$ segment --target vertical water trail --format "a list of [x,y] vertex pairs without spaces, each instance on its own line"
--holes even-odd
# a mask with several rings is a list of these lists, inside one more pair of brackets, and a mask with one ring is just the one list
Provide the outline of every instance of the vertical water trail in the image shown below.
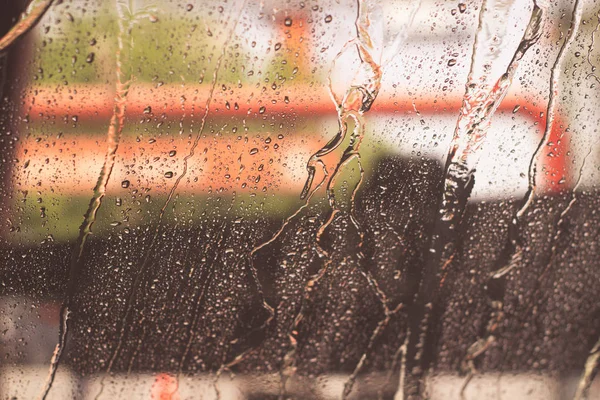
[[520,209],[516,212],[516,219],[518,220],[522,218],[534,199],[536,187],[536,178],[538,163],[542,148],[546,145],[551,134],[554,123],[556,111],[556,100],[558,92],[559,81],[562,64],[567,50],[574,40],[580,24],[582,16],[582,4],[581,0],[575,0],[570,26],[566,37],[559,51],[559,53],[552,68],[549,95],[549,102],[547,108],[547,117],[543,136],[538,145],[531,160],[528,173],[529,178],[528,187],[524,202]]
[[[125,328],[128,317],[132,310],[137,288],[141,282],[141,279],[147,267],[162,226],[162,221],[167,208],[173,198],[178,186],[187,173],[188,163],[189,159],[193,157],[204,129],[215,89],[217,84],[218,76],[222,62],[225,56],[228,45],[234,33],[247,0],[243,0],[236,17],[232,19],[233,25],[224,43],[213,74],[213,79],[202,117],[200,127],[188,154],[184,158],[182,173],[178,177],[168,194],[167,198],[160,211],[156,227],[145,256],[141,266],[135,277],[133,285],[125,305],[125,312],[120,322],[118,330],[119,334],[117,344],[109,360],[105,373],[101,379],[100,390],[95,397],[96,400],[101,396],[104,386],[104,377],[110,373],[122,346],[125,334]],[[260,285],[257,281],[257,288],[262,296],[262,290]]]
[[123,53],[131,50],[132,42],[128,43],[129,49],[124,43],[125,36],[129,34],[133,16],[127,14],[125,5],[123,1],[117,0],[118,24],[119,32],[117,36],[118,48],[116,54],[116,90],[114,107],[107,134],[107,149],[104,162],[95,186],[93,190],[93,194],[83,220],[76,243],[71,252],[69,275],[69,280],[66,295],[59,314],[59,338],[51,360],[48,376],[41,393],[40,398],[45,399],[50,391],[68,338],[70,308],[77,290],[78,280],[83,267],[82,257],[87,239],[92,232],[92,228],[95,222],[97,213],[101,206],[114,165],[123,127],[126,108],[126,98],[132,80],[131,70],[124,72]]
[[[364,178],[364,169],[361,162],[359,150],[365,131],[363,115],[370,109],[380,90],[384,65],[390,62],[398,52],[398,48],[406,38],[408,30],[401,31],[389,47],[384,50],[383,25],[383,12],[379,1],[369,0],[358,0],[357,18],[355,22],[357,36],[346,43],[334,58],[328,77],[328,86],[330,97],[336,105],[338,113],[338,132],[326,145],[311,156],[307,164],[308,177],[300,197],[304,198],[315,193],[310,191],[316,170],[315,166],[319,164],[326,171],[322,158],[336,149],[341,145],[348,133],[348,122],[353,122],[354,128],[350,136],[349,144],[342,154],[339,161],[327,183],[327,199],[330,206],[329,215],[316,234],[315,245],[317,252],[324,262],[319,271],[307,281],[302,302],[289,334],[291,349],[285,357],[286,361],[282,368],[282,391],[285,391],[285,383],[289,377],[284,371],[292,371],[296,353],[298,327],[303,318],[310,299],[311,290],[325,274],[332,261],[330,255],[320,244],[322,236],[339,211],[336,202],[334,189],[337,177],[347,164],[356,158],[360,174],[359,180],[351,191],[349,217],[361,238],[358,248],[359,262],[362,257],[362,243],[364,234],[355,215],[355,205],[356,195]],[[377,338],[401,306],[393,310],[389,310],[387,298],[370,272],[359,268],[360,272],[367,280],[383,307],[385,316],[378,324],[371,336],[367,348],[344,386],[342,398],[346,398],[351,393],[354,382]],[[338,59],[352,44],[356,45],[360,64],[351,84],[341,99],[336,95],[332,85],[332,75],[335,71],[335,66]],[[413,0],[410,5],[408,25],[412,23],[415,15],[420,6],[420,0]]]
[[[572,43],[578,30],[581,20],[582,8],[580,0],[576,0],[573,7],[569,29],[553,65],[551,70],[549,94],[549,99],[546,112],[547,117],[543,135],[532,157],[529,167],[528,189],[522,201],[522,205],[516,212],[510,223],[507,241],[504,251],[495,264],[502,266],[491,273],[486,285],[491,288],[499,288],[498,293],[490,293],[490,300],[493,310],[486,328],[486,336],[479,339],[470,346],[463,362],[468,374],[461,391],[463,394],[475,372],[474,361],[477,357],[484,353],[496,339],[495,335],[503,316],[504,277],[514,268],[518,266],[523,257],[524,248],[520,232],[523,217],[532,203],[536,188],[537,163],[542,149],[547,143],[553,128],[556,110],[556,101],[561,70],[566,51]],[[581,183],[582,173],[588,156],[586,155],[582,163],[578,180],[573,190],[572,199],[562,212],[557,223],[553,240],[557,241],[564,218],[576,200],[575,192]],[[554,245],[547,264],[549,264],[557,249]]]
[[328,177],[328,173],[325,165],[320,159],[316,162],[320,165],[324,172],[324,177],[314,189],[310,192],[306,198],[304,203],[293,213],[284,219],[283,223],[280,227],[269,239],[254,247],[251,251],[249,256],[252,261],[255,254],[262,249],[274,242],[285,230],[289,223],[305,209],[309,206],[311,199],[314,195],[322,186],[326,182]]
[[591,66],[591,71],[586,77],[587,80],[590,76],[594,78],[600,84],[600,78],[596,75],[596,71],[597,67],[592,63],[591,58],[591,54],[594,49],[595,41],[595,36],[600,28],[600,11],[596,13],[597,21],[596,26],[591,35],[591,41],[588,47],[588,53],[586,59],[587,63]]
[[[289,337],[291,348],[287,354],[280,374],[282,378],[281,390],[285,391],[286,382],[294,369],[297,345],[297,331],[310,302],[311,292],[316,284],[326,273],[332,261],[329,253],[321,245],[322,236],[339,211],[336,204],[334,190],[336,180],[342,168],[355,158],[359,159],[359,150],[364,134],[364,123],[361,115],[370,109],[380,89],[382,72],[381,67],[375,60],[379,61],[383,47],[382,38],[383,31],[373,33],[373,25],[382,21],[372,15],[381,11],[378,2],[370,0],[358,0],[357,18],[355,24],[357,31],[357,37],[347,42],[333,60],[328,79],[328,84],[329,93],[336,106],[338,114],[338,133],[322,148],[311,156],[307,164],[308,177],[300,198],[305,198],[310,192],[315,172],[315,165],[319,163],[326,172],[322,157],[334,151],[345,139],[348,129],[348,122],[353,122],[354,126],[349,143],[328,180],[326,188],[327,198],[330,208],[329,215],[316,232],[315,247],[317,252],[324,261],[319,271],[307,281],[299,310],[289,330]],[[342,99],[336,96],[331,83],[337,59],[348,49],[350,44],[355,44],[360,60],[360,66]],[[363,170],[359,163],[361,174],[358,184],[353,188],[351,201],[353,201],[363,176]],[[376,52],[380,55],[372,54]]]
[[[322,236],[339,211],[336,204],[334,190],[336,180],[344,166],[354,159],[359,160],[360,180],[352,191],[351,202],[354,202],[355,196],[364,176],[364,171],[360,162],[359,148],[364,136],[364,123],[361,115],[368,111],[376,98],[381,84],[382,69],[379,64],[383,50],[383,33],[381,15],[381,8],[376,0],[357,0],[358,9],[355,24],[357,36],[346,43],[333,59],[328,78],[328,86],[329,94],[336,107],[338,115],[338,132],[328,143],[310,157],[307,163],[308,176],[300,197],[307,200],[304,206],[288,218],[280,230],[268,241],[254,249],[252,255],[261,248],[272,242],[282,231],[285,225],[307,205],[310,199],[323,183],[327,180],[326,191],[330,208],[329,215],[316,232],[315,247],[318,254],[324,261],[319,271],[306,282],[299,310],[289,330],[290,349],[286,355],[280,371],[281,382],[280,386],[281,396],[285,393],[286,382],[294,371],[297,343],[297,329],[308,306],[312,289],[325,274],[332,261],[329,253],[321,245]],[[355,74],[350,86],[341,99],[334,92],[331,78],[335,70],[336,60],[355,44],[360,61],[359,68]],[[343,153],[331,176],[328,175],[326,166],[322,158],[339,147],[347,137],[349,121],[354,124],[348,146]],[[324,178],[315,189],[311,189],[318,164],[324,171]],[[229,367],[241,361],[243,353],[226,366]],[[358,228],[357,220],[351,217],[353,224]]]
[[[574,400],[582,400],[586,398],[587,394],[598,368],[600,360],[600,338],[599,338],[587,357],[583,372],[579,380],[575,395],[574,396]],[[600,79],[595,74],[596,67],[591,61],[591,54],[594,49],[595,35],[600,28],[600,11],[596,14],[597,20],[597,24],[591,35],[591,42],[588,49],[587,61],[593,71],[586,77],[593,76],[600,83]],[[584,159],[580,172],[579,182],[587,159],[599,141],[596,141],[595,145],[592,146]],[[573,198],[561,215],[566,213],[575,201],[575,188],[573,192]]]
[[[329,94],[337,109],[339,129],[337,133],[329,142],[310,157],[307,163],[308,178],[301,193],[303,199],[308,195],[313,182],[316,169],[315,165],[326,155],[337,149],[344,140],[347,132],[346,119],[351,118],[357,118],[369,110],[376,98],[381,86],[381,78],[384,67],[395,58],[401,45],[406,40],[408,29],[399,32],[391,44],[386,47],[383,36],[383,16],[380,1],[376,0],[357,0],[358,6],[357,18],[355,22],[357,36],[346,43],[334,58],[327,78]],[[332,85],[332,77],[334,73],[337,60],[349,49],[351,45],[355,45],[361,62],[358,70],[343,97],[337,96]],[[411,0],[407,27],[411,25],[420,6],[422,0]],[[352,150],[356,151],[355,145]]]
[[[384,319],[379,322],[371,335],[367,346],[349,377],[345,383],[342,395],[342,399],[346,400],[351,393],[355,382],[366,361],[369,354],[374,347],[376,341],[379,336],[385,329],[391,320],[392,317],[405,306],[401,303],[397,305],[394,309],[390,309],[388,305],[387,299],[384,294],[383,298],[380,293],[380,300],[384,307]],[[367,277],[368,281],[372,279],[371,277]],[[376,290],[380,292],[378,286]]]
[[[590,147],[583,159],[580,167],[577,180],[571,192],[571,199],[567,205],[560,214],[553,230],[555,232],[553,236],[552,243],[551,253],[548,259],[547,265],[543,272],[539,275],[538,281],[543,277],[550,267],[550,262],[556,255],[557,248],[556,244],[557,244],[561,233],[561,229],[567,215],[577,200],[577,196],[576,194],[582,182],[583,174],[588,159],[596,147],[600,143],[600,139],[597,139]],[[600,11],[596,15],[598,20],[597,24],[591,35],[591,41],[588,47],[587,61],[591,68],[592,74],[587,75],[586,79],[593,74],[596,68],[591,61],[591,54],[594,48],[595,36],[600,27]],[[594,75],[597,81],[599,79]]]
[[[592,145],[584,157],[579,169],[579,174],[576,183],[572,190],[570,200],[560,214],[558,219],[553,229],[552,245],[550,253],[545,262],[546,266],[538,277],[532,298],[536,298],[541,289],[540,285],[542,279],[549,270],[555,257],[557,256],[557,252],[559,240],[562,233],[562,227],[566,219],[567,215],[577,201],[577,192],[583,180],[583,173],[587,164],[587,160],[600,141],[600,138]],[[596,370],[600,352],[599,348],[600,344],[600,338],[590,352],[588,357],[584,366],[584,370],[580,378],[574,399],[579,400],[583,399],[590,385]],[[498,325],[490,321],[489,326],[496,326],[494,329],[487,328],[487,337],[484,339],[480,339],[480,343],[484,341],[491,344],[495,339],[494,332]],[[489,346],[489,344],[483,349],[472,357],[474,358],[483,353]],[[527,308],[526,314],[527,316],[534,306]],[[463,390],[467,387],[468,381],[466,381]],[[469,374],[469,381],[472,374]]]
[[[515,0],[486,0],[480,13],[479,27],[476,36],[470,72],[461,109],[448,155],[442,204],[440,211],[442,221],[451,221],[464,211],[460,205],[467,200],[459,196],[470,197],[470,192],[462,193],[456,188],[466,188],[473,175],[481,154],[481,147],[485,140],[491,122],[491,118],[507,93],[520,61],[531,46],[537,42],[542,32],[542,10],[535,2],[530,19],[520,43],[505,71],[498,77],[498,73],[494,74],[492,70],[492,63],[503,61],[498,59],[504,49],[503,39],[507,34],[505,23]],[[505,25],[501,28],[497,27],[493,29],[488,26],[491,18],[499,18],[495,22]],[[496,17],[492,12],[497,12]]]
[[583,180],[583,173],[587,164],[588,159],[600,141],[600,139],[595,141],[595,143],[590,146],[590,148],[584,157],[580,166],[577,180],[571,192],[571,198],[560,214],[558,219],[552,230],[554,233],[551,241],[552,245],[550,254],[547,259],[546,266],[538,278],[538,282],[543,278],[550,268],[552,261],[557,254],[559,240],[562,233],[562,228],[565,222],[567,215],[577,201],[577,192]]
[[[551,241],[552,245],[550,254],[547,259],[546,266],[538,278],[538,286],[535,291],[540,290],[539,285],[541,280],[550,269],[553,259],[557,256],[558,245],[562,231],[562,227],[570,210],[573,208],[577,200],[577,192],[583,180],[583,174],[587,164],[588,159],[599,143],[600,139],[597,139],[590,147],[588,151],[584,157],[580,166],[577,180],[571,192],[571,199],[562,211],[553,229],[554,233]],[[584,370],[580,378],[574,400],[580,400],[585,398],[587,390],[589,389],[597,368],[600,355],[600,338],[591,350],[584,366]],[[591,53],[594,48],[594,36],[600,26],[600,13],[597,13],[598,22],[591,36],[591,43],[588,48],[588,53],[587,60],[593,71],[595,71],[595,67],[590,60]]]
[[0,39],[0,56],[3,56],[6,50],[19,38],[31,30],[36,25],[53,3],[55,0],[32,0],[27,9],[21,16],[20,20]]
[[517,0],[485,0],[481,8],[472,56],[471,65],[463,101],[446,161],[442,197],[428,252],[425,257],[421,280],[413,305],[409,313],[409,337],[407,361],[411,364],[406,371],[411,376],[401,377],[403,384],[399,386],[397,396],[422,396],[424,391],[423,377],[432,356],[435,339],[432,334],[440,287],[443,283],[447,267],[453,259],[460,240],[458,232],[474,182],[474,174],[490,124],[492,116],[506,95],[520,61],[531,46],[537,42],[542,32],[542,9],[534,2],[530,18],[521,40],[516,49],[511,53],[506,41],[509,35],[506,22]]
[[[346,400],[351,393],[355,382],[365,363],[369,354],[374,347],[376,341],[381,333],[385,330],[391,319],[404,305],[400,302],[394,309],[390,309],[388,298],[384,291],[380,288],[379,284],[370,271],[359,266],[358,271],[365,279],[382,306],[384,314],[384,318],[379,322],[371,334],[368,344],[355,367],[345,383],[342,394],[342,399]],[[359,242],[357,248],[357,254],[359,265],[365,258],[362,250],[363,246],[364,233],[355,215],[355,201],[357,193],[364,178],[364,169],[361,163],[357,145],[353,147],[353,141],[362,139],[364,132],[357,137],[353,135],[350,146],[346,149],[336,170],[336,172],[344,165],[356,157],[360,173],[360,177],[351,194],[349,217],[359,235]],[[333,189],[334,179],[330,180],[331,187],[329,197],[332,210],[337,210],[335,204]],[[364,122],[358,122],[358,126],[364,129]]]
[[514,268],[522,257],[523,249],[519,232],[521,221],[525,213],[529,208],[535,196],[538,159],[551,134],[554,124],[559,81],[562,64],[567,50],[573,41],[580,24],[582,11],[581,0],[576,0],[574,6],[571,18],[571,23],[567,34],[552,68],[550,81],[549,98],[546,115],[546,122],[543,135],[531,159],[528,171],[528,188],[526,194],[523,199],[523,203],[516,213],[511,222],[509,237],[510,259],[508,263],[494,272],[492,276],[495,279],[501,278]]
[[[383,30],[375,31],[370,25],[382,22],[382,10],[377,5],[359,1],[359,12],[356,23],[357,29],[357,39],[366,46],[359,46],[359,56],[362,62],[370,67],[371,73],[366,75],[363,79],[366,83],[367,93],[373,93],[373,95],[363,98],[363,104],[357,115],[351,115],[355,122],[356,127],[350,140],[350,144],[344,152],[337,167],[336,172],[352,160],[356,158],[360,174],[360,177],[351,194],[350,203],[349,218],[359,235],[359,243],[357,249],[358,260],[359,264],[365,258],[362,252],[364,233],[355,214],[355,203],[357,193],[363,181],[365,172],[361,162],[359,147],[364,136],[365,126],[362,114],[370,109],[379,90],[384,67],[398,54],[400,45],[406,40],[409,29],[405,29],[399,32],[391,45],[387,49],[383,49]],[[355,367],[345,383],[342,394],[342,399],[346,400],[353,390],[354,384],[378,338],[385,329],[394,315],[404,306],[401,302],[393,309],[389,309],[389,300],[369,270],[359,267],[358,270],[364,277],[383,308],[384,317],[377,325],[371,334],[368,344]],[[420,0],[410,2],[409,14],[406,28],[410,27],[421,4]],[[336,173],[333,174],[328,186],[328,196],[332,210],[336,210],[335,199],[333,190]],[[345,116],[340,112],[340,121]],[[377,39],[382,43],[378,47]]]
[[[402,355],[400,362],[399,380],[398,387],[402,389],[405,387],[406,370],[407,360],[406,358],[407,354],[408,343],[410,335],[410,331],[406,333],[403,343],[397,350],[394,356],[393,361],[387,376],[386,381],[386,386],[390,382],[394,371],[395,371],[399,356]],[[404,400],[404,394],[403,390],[398,390],[397,390],[394,396],[394,400]],[[382,393],[379,394],[379,400],[383,399],[382,398]]]
[[584,370],[579,380],[575,395],[574,396],[574,400],[583,400],[587,398],[587,393],[592,383],[594,376],[597,372],[598,367],[600,359],[600,337],[591,350],[584,366]]
[[[305,209],[309,206],[311,200],[314,195],[328,179],[329,174],[325,165],[321,160],[316,160],[323,170],[324,176],[317,186],[310,192],[301,206],[292,214],[285,218],[281,226],[269,239],[254,247],[250,252],[248,256],[249,265],[251,269],[255,269],[254,264],[254,257],[257,252],[273,243],[285,230],[289,223]],[[244,361],[256,348],[252,347],[233,357],[231,361],[223,363],[217,374],[214,382],[215,388],[222,372]],[[273,309],[273,314],[259,327],[250,333],[266,328],[275,315]]]
[[591,61],[591,54],[594,49],[595,41],[595,36],[598,31],[600,28],[600,11],[598,11],[596,15],[597,21],[596,26],[593,31],[591,35],[591,39],[590,44],[588,47],[588,52],[587,57],[586,59],[592,70],[592,74],[596,71],[596,67]]

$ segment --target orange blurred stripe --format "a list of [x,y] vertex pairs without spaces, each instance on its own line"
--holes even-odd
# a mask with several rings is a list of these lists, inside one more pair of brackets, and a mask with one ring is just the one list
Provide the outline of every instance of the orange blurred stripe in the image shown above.
[[[278,148],[264,149],[258,164],[245,156],[243,164],[237,160],[238,156],[246,154],[261,143],[243,144],[229,138],[209,139],[197,148],[220,156],[207,159],[204,164],[199,156],[192,158],[188,178],[197,177],[198,181],[182,182],[182,190],[193,192],[216,190],[263,190],[270,187],[283,192],[297,191],[301,187],[304,177],[304,165],[310,154],[321,146],[319,135],[312,135],[303,140],[297,137],[289,137],[280,143]],[[210,116],[222,117],[235,115],[255,117],[304,115],[316,117],[335,116],[335,108],[324,88],[318,89],[295,85],[293,89],[275,90],[268,88],[218,88],[211,103]],[[19,160],[31,159],[34,152],[37,165],[49,158],[55,161],[57,167],[39,168],[35,183],[21,177],[24,187],[41,186],[76,193],[90,189],[103,155],[101,143],[84,134],[70,141],[77,150],[77,157],[64,160],[64,149],[45,143],[39,146],[27,141],[21,144],[18,153]],[[78,116],[79,120],[92,119],[108,119],[112,114],[113,94],[100,85],[78,85],[80,86],[33,87],[25,98],[22,111],[32,119],[51,116]],[[127,116],[143,115],[150,110],[154,116],[165,114],[169,117],[203,115],[209,90],[208,86],[169,86],[157,87],[142,84],[132,87],[127,99]],[[544,149],[541,159],[542,175],[538,179],[540,186],[549,191],[558,191],[573,184],[567,161],[568,139],[560,117],[555,122],[549,141],[552,145],[550,149]],[[512,112],[518,103],[521,108],[518,114],[537,123],[541,137],[545,124],[545,101],[526,102],[510,93],[500,106],[498,112]],[[421,114],[458,114],[463,96],[449,95],[443,98],[429,97],[414,100]],[[148,146],[125,140],[118,153],[123,160],[139,158],[145,163],[165,156],[168,147]],[[414,114],[413,99],[381,93],[369,114],[389,113]],[[139,180],[160,193],[170,184],[153,171],[137,173]],[[267,171],[261,174],[251,168],[241,172],[235,172],[235,165],[242,164],[248,168],[250,162],[254,168],[269,161]],[[113,188],[133,172],[120,166],[113,181]],[[72,179],[61,179],[56,171],[72,171]],[[171,168],[174,175],[182,168],[180,163]],[[24,149],[32,149],[33,153],[23,154]],[[259,177],[260,181],[252,184]]]

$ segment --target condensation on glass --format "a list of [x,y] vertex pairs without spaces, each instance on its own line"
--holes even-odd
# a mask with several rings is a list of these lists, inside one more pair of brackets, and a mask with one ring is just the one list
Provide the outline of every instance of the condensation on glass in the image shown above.
[[599,2],[595,0],[554,1],[540,0],[324,0],[82,1],[25,0],[8,3],[1,14],[0,201],[0,399],[555,399],[600,398],[600,381],[594,379],[600,363],[600,147]]

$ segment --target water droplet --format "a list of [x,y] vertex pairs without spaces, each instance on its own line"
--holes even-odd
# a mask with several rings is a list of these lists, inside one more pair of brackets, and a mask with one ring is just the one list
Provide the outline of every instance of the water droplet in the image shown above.
[[144,114],[150,114],[152,111],[151,106],[147,106],[143,111]]
[[513,109],[513,111],[511,112],[515,113],[520,109],[520,105],[518,103]]
[[172,157],[176,155],[176,151],[175,150],[172,150],[169,152],[169,156]]
[[130,182],[129,180],[125,180],[121,182],[121,187],[124,188],[128,188],[130,186]]
[[193,9],[193,5],[191,4],[187,4],[186,8],[186,12],[187,10],[188,12],[192,10]]
[[258,148],[252,148],[249,153],[250,155],[254,155],[254,154],[258,153]]
[[292,19],[290,17],[286,17],[284,22],[285,26],[292,26]]
[[166,178],[172,178],[174,174],[173,172],[169,171],[167,173],[166,171],[164,175],[165,177]]
[[95,53],[91,52],[91,54],[90,52],[86,58],[86,62],[88,63],[92,63],[93,62],[95,57]]
[[325,18],[325,22],[328,23],[330,23],[332,21],[332,17],[331,15],[327,15]]
[[458,4],[458,8],[460,12],[460,13],[464,13],[466,10],[466,4],[464,3],[460,3]]
[[447,64],[450,67],[456,65],[456,61],[457,63],[456,59],[450,59]]
[[260,114],[264,114],[266,110],[265,106],[261,106],[259,110],[259,112]]
[[276,52],[277,51],[281,48],[281,43],[276,43],[274,48]]

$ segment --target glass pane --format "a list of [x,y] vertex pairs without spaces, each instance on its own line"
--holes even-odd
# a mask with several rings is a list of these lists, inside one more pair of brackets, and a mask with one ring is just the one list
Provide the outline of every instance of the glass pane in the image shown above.
[[600,2],[592,0],[557,1],[480,0],[458,1],[410,0],[205,0],[198,2],[135,0],[85,1],[7,1],[1,14],[0,201],[0,398],[95,399],[579,399],[600,397],[600,382],[594,379],[600,358],[599,123],[598,85]]

